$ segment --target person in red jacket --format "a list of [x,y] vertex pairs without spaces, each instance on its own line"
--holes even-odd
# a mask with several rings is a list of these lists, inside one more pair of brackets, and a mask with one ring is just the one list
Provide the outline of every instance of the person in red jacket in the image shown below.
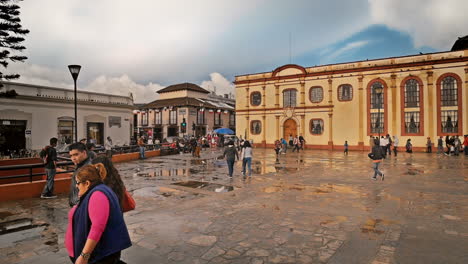
[[468,135],[464,135],[464,141],[463,143],[464,153],[467,157],[468,155]]

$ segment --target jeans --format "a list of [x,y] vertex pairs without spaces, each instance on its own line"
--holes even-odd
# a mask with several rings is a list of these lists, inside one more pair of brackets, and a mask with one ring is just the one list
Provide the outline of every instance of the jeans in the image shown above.
[[378,174],[380,176],[384,175],[382,173],[382,172],[379,171],[379,168],[380,162],[374,162],[373,164],[374,174],[373,178],[376,178]]
[[54,180],[56,173],[56,169],[45,169],[45,172],[47,176],[47,179],[46,184],[43,189],[42,194],[44,196],[51,196],[53,195],[54,187]]
[[251,166],[252,158],[250,157],[246,157],[248,158],[243,158],[242,168],[242,172],[245,177],[246,173],[246,165],[247,165],[249,173],[248,172],[248,176],[251,176]]
[[234,165],[235,161],[234,159],[230,160],[232,159],[227,159],[228,170],[229,172],[229,177],[232,177],[233,175]]
[[295,146],[294,144],[294,147],[292,151],[293,152],[295,152],[296,149],[298,153],[300,149],[300,147],[297,143]]
[[106,150],[106,156],[110,159],[112,159],[112,150]]
[[396,157],[398,152],[397,148],[399,147],[395,146],[393,148],[394,154]]
[[440,154],[444,152],[443,147],[444,146],[438,146],[437,154]]
[[138,147],[140,148],[140,159],[145,159],[145,147],[143,146]]

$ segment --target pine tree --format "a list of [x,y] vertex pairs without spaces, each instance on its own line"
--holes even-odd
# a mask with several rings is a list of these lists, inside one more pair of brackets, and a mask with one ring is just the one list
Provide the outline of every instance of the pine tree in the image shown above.
[[[6,69],[10,61],[13,62],[23,62],[28,58],[17,54],[27,49],[21,44],[25,39],[22,37],[29,33],[29,30],[22,28],[21,24],[19,7],[17,3],[23,0],[0,0],[0,65]],[[4,74],[0,70],[0,81],[7,80],[17,79],[21,76],[18,74]],[[0,96],[15,96],[17,92],[12,91],[0,93]],[[4,86],[0,82],[0,89]]]

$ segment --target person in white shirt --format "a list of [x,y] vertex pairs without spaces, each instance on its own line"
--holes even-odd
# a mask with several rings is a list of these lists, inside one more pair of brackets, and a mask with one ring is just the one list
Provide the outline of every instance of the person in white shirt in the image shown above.
[[107,137],[107,138],[104,146],[106,151],[106,156],[110,159],[112,159],[112,140],[110,136]]
[[242,168],[242,173],[245,178],[246,174],[246,166],[247,164],[248,171],[248,175],[250,178],[252,172],[251,168],[252,156],[253,156],[252,149],[251,145],[249,141],[245,141],[243,146],[241,150]]

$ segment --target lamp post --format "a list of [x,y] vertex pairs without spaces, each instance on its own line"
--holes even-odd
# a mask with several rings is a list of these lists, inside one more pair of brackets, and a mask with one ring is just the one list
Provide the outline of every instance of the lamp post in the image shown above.
[[380,116],[381,98],[383,90],[384,89],[380,86],[377,86],[379,87],[374,88],[374,90],[377,96],[378,110],[378,136],[380,140]]
[[75,138],[74,143],[78,142],[77,133],[77,109],[77,88],[76,83],[81,67],[80,65],[68,65],[69,70],[73,78],[74,82],[74,123],[75,127],[74,132]]

